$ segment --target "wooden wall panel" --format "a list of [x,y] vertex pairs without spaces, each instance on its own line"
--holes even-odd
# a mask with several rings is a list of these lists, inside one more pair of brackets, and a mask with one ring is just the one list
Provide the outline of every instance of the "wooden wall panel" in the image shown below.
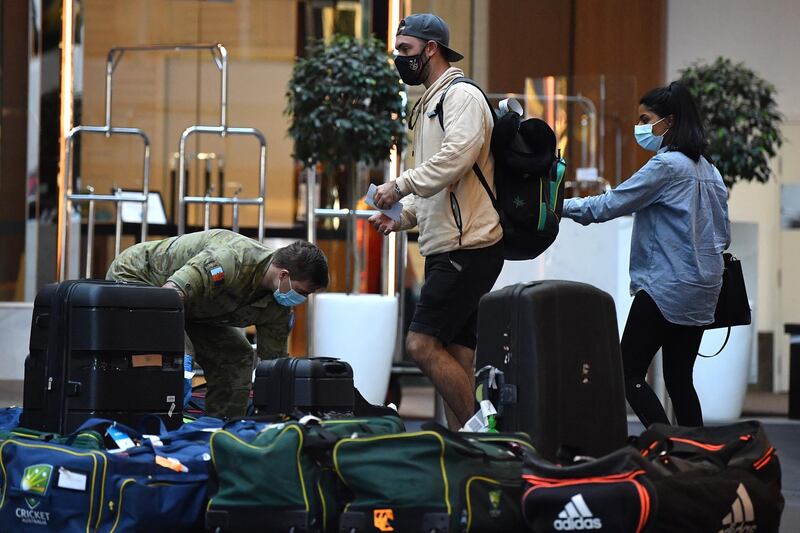
[[[520,92],[525,78],[564,74],[570,78],[570,95],[581,94],[591,99],[605,117],[605,141],[602,147],[603,176],[613,184],[628,177],[648,158],[648,154],[636,147],[632,134],[638,100],[643,92],[662,83],[665,60],[665,0],[493,0],[489,8],[490,25],[489,88],[492,92]],[[600,75],[604,77],[606,100],[601,104]],[[571,159],[570,173],[578,165],[577,154],[567,153]],[[573,129],[577,121],[577,106],[570,109]]]
[[[105,59],[109,49],[116,45],[206,42],[222,42],[229,51],[228,125],[260,128],[267,138],[267,188],[266,223],[272,225],[290,225],[294,219],[294,168],[288,119],[284,114],[286,89],[293,65],[296,24],[296,0],[238,0],[232,3],[178,2],[171,0],[145,0],[134,2],[120,2],[112,0],[86,0],[84,4],[85,23],[84,44],[83,113],[82,124],[103,124]],[[127,53],[115,72],[113,90],[113,125],[139,127],[146,131],[151,141],[151,189],[160,191],[167,205],[172,189],[170,170],[173,153],[177,152],[181,132],[189,125],[200,123],[214,125],[219,123],[219,72],[214,66],[210,53]],[[108,192],[114,184],[126,188],[139,188],[141,181],[141,143],[137,138],[107,138],[88,134],[83,141],[80,173],[83,185],[92,184],[98,192]],[[188,142],[187,152],[212,151],[225,154],[226,183],[243,183],[242,196],[256,196],[258,192],[258,145],[254,138],[230,137],[223,139],[203,136]],[[256,226],[258,209],[243,206],[240,210],[240,223],[244,226]],[[197,207],[189,221],[202,224],[202,208]],[[97,206],[109,216],[112,212],[109,206]],[[202,195],[205,191],[195,189],[190,193]],[[230,223],[229,207],[224,222]],[[224,194],[231,195],[234,189],[230,188]]]
[[1,40],[0,75],[0,175],[0,301],[18,299],[22,291],[21,281],[24,277],[24,263],[21,259],[24,255],[25,237],[27,169],[28,87],[28,26],[22,22],[28,18],[28,7],[26,2],[0,2],[0,36]]
[[489,7],[489,84],[488,88],[490,92],[523,92],[525,78],[569,74],[569,49],[571,2],[563,0],[492,0]]
[[465,58],[453,65],[464,70],[467,75],[471,75],[470,69],[471,57],[472,12],[470,8],[471,2],[460,0],[410,0],[410,11],[402,15],[417,13],[434,13],[447,22],[450,34],[450,47],[463,55]]
[[[652,156],[637,146],[633,137],[633,127],[638,118],[637,109],[639,98],[649,89],[664,83],[666,23],[666,0],[575,0],[574,55],[575,77],[604,74],[607,80],[605,113],[606,119],[606,140],[604,148],[606,175],[613,179],[615,152],[614,139],[618,127],[622,146],[622,165],[620,177],[625,180]],[[576,86],[576,90],[583,90],[585,95],[600,97],[596,90]]]

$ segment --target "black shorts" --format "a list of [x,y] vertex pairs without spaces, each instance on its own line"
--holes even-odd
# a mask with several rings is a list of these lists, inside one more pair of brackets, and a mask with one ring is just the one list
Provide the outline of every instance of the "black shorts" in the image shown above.
[[409,327],[411,331],[435,337],[444,345],[457,344],[473,349],[476,345],[478,304],[481,297],[490,291],[497,279],[503,266],[503,241],[488,247],[478,249],[458,250],[428,256],[425,261],[425,279],[412,322]]

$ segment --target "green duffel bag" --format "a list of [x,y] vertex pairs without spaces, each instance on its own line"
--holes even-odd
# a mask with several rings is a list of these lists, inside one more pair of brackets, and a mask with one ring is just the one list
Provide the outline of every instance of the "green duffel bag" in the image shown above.
[[352,533],[379,531],[418,532],[443,532],[522,531],[526,530],[520,507],[522,483],[521,474],[524,455],[533,451],[529,436],[522,434],[473,433],[454,433],[431,423],[423,427],[423,431],[394,435],[341,439],[335,447],[333,457],[337,475],[353,494],[353,499],[346,507],[340,519],[340,532]]
[[249,442],[226,430],[215,433],[210,440],[211,457],[218,487],[208,504],[206,516],[206,529],[215,532],[318,532],[337,531],[339,516],[348,496],[342,489],[332,465],[331,454],[334,446],[341,437],[356,438],[361,435],[377,435],[404,432],[402,419],[392,416],[370,418],[327,420],[304,424],[293,422],[270,425]]

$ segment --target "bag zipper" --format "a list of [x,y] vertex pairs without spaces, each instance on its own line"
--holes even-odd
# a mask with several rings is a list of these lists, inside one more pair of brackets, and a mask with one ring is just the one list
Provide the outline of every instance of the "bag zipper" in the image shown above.
[[[141,485],[145,487],[170,486],[178,486],[182,484],[191,484],[193,481],[188,481],[184,483],[152,480],[144,480],[140,481],[135,478],[126,478],[120,486],[119,493],[119,497],[117,501],[116,518],[112,526],[109,531],[109,533],[114,533],[119,525],[119,521],[121,517],[121,512],[123,505],[123,493],[127,486],[132,483]],[[112,513],[114,508],[109,508]],[[113,500],[108,503],[113,504]]]
[[449,192],[451,208],[455,224],[457,228],[459,233],[458,242],[459,247],[462,245],[463,223],[459,204],[456,196],[454,192]]
[[768,464],[775,455],[775,451],[774,447],[770,447],[765,453],[762,457],[753,463],[753,467],[757,470],[759,470]]

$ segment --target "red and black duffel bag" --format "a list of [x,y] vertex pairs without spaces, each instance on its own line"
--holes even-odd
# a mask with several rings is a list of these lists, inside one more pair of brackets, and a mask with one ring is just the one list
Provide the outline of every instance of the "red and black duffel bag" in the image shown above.
[[627,447],[597,459],[593,459],[568,466],[561,466],[537,457],[527,457],[523,472],[523,483],[522,512],[530,530],[536,532],[591,531],[637,532],[644,531],[651,524],[655,511],[656,500],[655,489],[647,476],[652,467],[633,447]]
[[785,499],[781,493],[781,471],[778,457],[761,424],[755,420],[723,426],[691,428],[654,424],[634,441],[644,458],[654,466],[648,477],[656,488],[659,504],[653,531],[703,532],[708,531],[724,533],[778,532]]
[[753,421],[717,427],[697,428],[676,427],[656,424],[630,442],[634,445],[597,459],[591,459],[569,466],[561,466],[536,458],[527,458],[524,470],[523,515],[531,531],[540,532],[568,531],[665,532],[761,533],[778,531],[784,502],[781,492],[781,474],[779,460],[761,424]]

